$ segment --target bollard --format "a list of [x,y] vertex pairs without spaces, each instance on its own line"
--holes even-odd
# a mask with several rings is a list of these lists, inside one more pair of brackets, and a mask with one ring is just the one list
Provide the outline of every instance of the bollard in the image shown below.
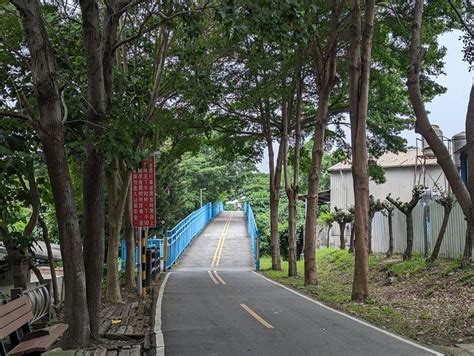
[[146,255],[146,238],[145,231],[146,230],[142,229],[141,242],[141,264],[142,276],[141,274],[142,280],[142,286],[141,295],[143,298],[146,297],[146,260],[147,262]]

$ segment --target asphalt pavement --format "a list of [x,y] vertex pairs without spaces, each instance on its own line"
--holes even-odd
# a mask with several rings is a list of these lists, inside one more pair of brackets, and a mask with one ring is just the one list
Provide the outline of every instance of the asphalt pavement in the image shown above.
[[171,355],[437,355],[434,351],[331,309],[303,295],[274,283],[255,272],[243,213],[225,211],[215,218],[192,244],[171,271],[161,291],[157,306],[158,329],[160,335],[159,352]]

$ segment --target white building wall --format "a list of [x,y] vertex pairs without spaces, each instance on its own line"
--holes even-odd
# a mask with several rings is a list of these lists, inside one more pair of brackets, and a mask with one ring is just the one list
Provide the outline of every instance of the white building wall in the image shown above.
[[[370,193],[377,199],[384,201],[389,192],[394,199],[399,198],[403,201],[409,201],[411,198],[415,175],[415,167],[405,166],[400,167],[385,168],[385,174],[386,182],[382,184],[377,184],[370,180],[369,187]],[[331,210],[335,207],[346,209],[354,204],[353,185],[352,174],[350,170],[331,171]],[[445,179],[440,166],[428,166],[427,169],[425,185],[430,188],[435,186],[435,181],[441,188],[445,189],[446,185]],[[417,177],[418,179],[422,170],[418,167]]]
[[[406,167],[385,168],[386,183],[378,185],[371,180],[369,186],[370,194],[374,195],[375,199],[385,200],[389,192],[394,199],[399,198],[406,202],[411,199],[414,180],[414,167]],[[440,253],[440,257],[459,258],[463,254],[466,227],[466,223],[459,204],[455,204],[449,220],[447,229]],[[336,207],[346,209],[354,204],[352,176],[350,170],[331,171],[331,210]],[[386,252],[388,248],[388,219],[379,211],[374,218],[372,228],[372,247],[374,252]],[[393,217],[394,251],[402,254],[406,247],[406,227],[405,216],[395,208]],[[414,229],[414,252],[422,254],[424,250],[423,208],[420,203],[413,211]],[[443,218],[444,211],[442,206],[434,202],[430,204],[431,230],[429,248],[431,250],[436,241]],[[429,187],[438,186],[445,189],[446,183],[440,167],[431,165],[427,170],[425,185]],[[339,230],[337,224],[334,224],[331,230],[331,246],[339,246]],[[348,241],[350,233],[346,231],[346,241]]]

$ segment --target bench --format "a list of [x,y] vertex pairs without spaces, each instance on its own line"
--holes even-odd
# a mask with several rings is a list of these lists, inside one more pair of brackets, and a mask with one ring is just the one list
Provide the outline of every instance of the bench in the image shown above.
[[57,324],[41,330],[31,331],[30,324],[34,317],[33,311],[28,296],[24,295],[17,299],[0,306],[0,355],[3,356],[7,354],[6,348],[3,340],[10,337],[10,342],[13,347],[8,353],[8,355],[39,354],[48,350],[64,333],[68,329],[68,324]]

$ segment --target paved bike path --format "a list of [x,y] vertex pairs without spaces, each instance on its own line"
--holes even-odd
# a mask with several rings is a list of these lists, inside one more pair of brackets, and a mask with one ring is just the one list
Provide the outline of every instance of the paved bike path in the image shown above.
[[192,244],[170,274],[162,291],[161,324],[166,355],[342,355],[432,355],[437,353],[416,344],[364,324],[321,305],[308,298],[276,284],[253,272],[253,267],[249,240],[242,212],[224,212],[215,218]]

